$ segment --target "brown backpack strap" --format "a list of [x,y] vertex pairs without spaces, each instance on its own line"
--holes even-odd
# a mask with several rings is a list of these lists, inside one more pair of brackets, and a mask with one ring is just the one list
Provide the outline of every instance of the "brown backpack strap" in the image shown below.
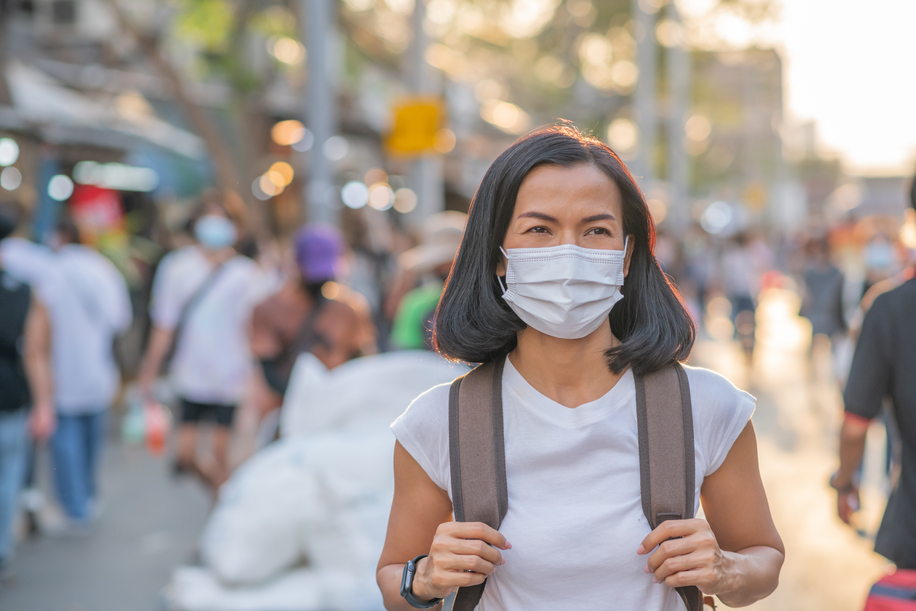
[[[508,506],[502,403],[502,376],[505,360],[501,358],[496,361],[482,365],[451,384],[449,402],[449,435],[451,482],[454,518],[459,522],[483,522],[497,530],[506,514]],[[452,611],[473,611],[481,598],[486,582],[481,585],[458,589]]]
[[[639,447],[641,493],[643,509],[652,530],[668,519],[685,519],[694,517],[695,491],[695,461],[692,411],[688,380],[683,368],[678,362],[651,373],[635,377]],[[689,611],[701,611],[703,604],[703,598],[698,588],[691,586],[676,589]]]

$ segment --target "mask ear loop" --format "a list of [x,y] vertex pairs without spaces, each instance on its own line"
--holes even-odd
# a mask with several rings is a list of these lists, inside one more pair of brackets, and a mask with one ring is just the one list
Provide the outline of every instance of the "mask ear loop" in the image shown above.
[[[625,279],[623,268],[626,264],[626,260],[628,249],[628,244],[629,234],[627,234],[625,238],[625,243],[623,251],[623,258],[622,266],[619,273],[619,282],[617,287],[623,286]],[[617,301],[618,301],[624,297],[620,292],[618,287],[618,296]]]
[[[508,294],[507,284],[504,284],[502,277],[497,274],[497,279],[500,285],[503,290],[503,298]],[[509,256],[507,252],[500,246],[501,253],[505,256],[507,265],[507,274],[508,272]]]

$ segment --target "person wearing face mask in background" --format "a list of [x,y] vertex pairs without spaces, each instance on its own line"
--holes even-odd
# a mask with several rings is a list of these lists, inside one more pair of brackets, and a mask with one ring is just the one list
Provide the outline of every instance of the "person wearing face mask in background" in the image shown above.
[[[175,462],[175,471],[195,474],[215,492],[230,474],[228,445],[235,411],[251,374],[248,334],[249,318],[256,303],[266,295],[268,283],[255,261],[238,254],[234,248],[240,235],[240,215],[227,210],[228,199],[210,193],[192,216],[196,243],[168,254],[160,264],[154,279],[150,310],[152,329],[138,378],[138,388],[145,401],[154,401],[154,383],[164,363],[168,366],[169,380],[180,409]],[[212,461],[201,461],[197,455],[198,427],[203,419],[214,419],[216,427],[212,440]]]
[[869,427],[874,419],[883,416],[888,430],[889,448],[894,460],[890,469],[891,493],[875,542],[875,551],[896,564],[898,569],[916,569],[916,472],[916,376],[916,295],[916,179],[910,193],[912,209],[906,210],[906,221],[900,233],[900,239],[907,258],[905,271],[894,278],[874,286],[863,301],[855,326],[857,343],[844,393],[844,421],[840,432],[839,467],[829,483],[837,492],[837,515],[847,524],[854,523],[853,515],[859,510],[859,472]]

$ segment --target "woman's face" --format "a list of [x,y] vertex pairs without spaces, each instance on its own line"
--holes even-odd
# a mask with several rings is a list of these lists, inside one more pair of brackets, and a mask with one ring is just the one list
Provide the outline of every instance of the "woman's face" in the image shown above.
[[[513,213],[503,244],[504,249],[552,247],[569,244],[591,249],[624,250],[625,240],[622,218],[622,204],[620,192],[615,183],[600,170],[588,164],[580,164],[570,167],[551,165],[539,166],[527,175],[519,188]],[[625,269],[626,274],[633,245],[631,238],[628,248]],[[497,271],[502,276],[505,272],[505,261],[503,258]]]

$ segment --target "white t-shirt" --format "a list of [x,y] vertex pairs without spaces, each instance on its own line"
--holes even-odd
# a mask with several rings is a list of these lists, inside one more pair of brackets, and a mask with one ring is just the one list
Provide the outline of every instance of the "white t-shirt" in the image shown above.
[[[502,385],[509,510],[499,529],[514,547],[502,553],[506,563],[489,579],[478,609],[482,611],[510,610],[551,611],[558,609],[638,609],[650,611],[682,611],[683,605],[675,590],[652,582],[652,575],[645,573],[646,557],[635,552],[650,529],[641,505],[635,387],[632,374],[628,371],[605,396],[570,410],[536,391],[507,360]],[[718,468],[753,413],[755,400],[723,377],[705,369],[686,367],[691,393],[695,434],[697,507],[702,480]],[[448,434],[448,385],[439,385],[424,393],[391,425],[396,438],[436,484],[451,495]]]
[[55,405],[60,414],[75,415],[101,412],[109,407],[117,391],[120,381],[112,350],[113,336],[127,329],[133,319],[128,291],[122,275],[107,258],[92,249],[79,245],[68,245],[55,252],[46,247],[21,238],[10,238],[2,241],[2,256],[5,268],[13,276],[32,285],[48,312],[51,329],[53,381]]
[[[216,279],[199,301],[192,305],[177,343],[170,369],[172,388],[182,398],[201,403],[235,404],[239,401],[251,373],[248,326],[251,313],[255,305],[266,296],[268,284],[265,276],[255,262],[245,257],[236,256],[224,264]],[[175,251],[164,258],[157,272],[152,291],[151,318],[156,327],[175,330],[185,306],[213,271],[214,265],[207,260],[199,247],[192,246]]]
[[66,295],[66,302],[55,308],[53,335],[54,382],[56,401],[60,413],[73,414],[96,412],[109,408],[120,385],[120,375],[114,359],[112,344],[115,336],[128,328],[132,319],[132,310],[128,290],[123,276],[108,259],[93,249],[79,245],[66,245],[56,253],[58,267],[63,279],[62,294]]

